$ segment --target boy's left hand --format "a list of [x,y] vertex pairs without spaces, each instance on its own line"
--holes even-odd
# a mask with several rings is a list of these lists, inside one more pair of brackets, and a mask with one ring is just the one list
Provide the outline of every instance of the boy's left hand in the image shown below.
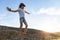
[[28,14],[30,14],[29,12]]
[[11,11],[11,8],[7,7],[7,10],[10,11]]

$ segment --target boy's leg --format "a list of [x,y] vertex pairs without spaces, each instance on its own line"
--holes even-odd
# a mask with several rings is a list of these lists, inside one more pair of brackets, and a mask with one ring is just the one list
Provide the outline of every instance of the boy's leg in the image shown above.
[[25,35],[28,31],[28,27],[27,29],[28,25],[25,19],[24,20],[25,28],[24,33]]
[[25,23],[25,29],[27,29],[28,25],[29,24]]
[[28,30],[28,28],[26,27],[28,27],[27,23],[23,23],[25,24],[25,27],[24,34],[27,34]]
[[23,25],[20,21],[20,26],[19,35],[23,34],[22,33],[22,27]]
[[22,31],[22,26],[23,26],[22,22],[20,22],[20,31]]
[[22,16],[20,19],[20,32],[22,32],[23,20]]

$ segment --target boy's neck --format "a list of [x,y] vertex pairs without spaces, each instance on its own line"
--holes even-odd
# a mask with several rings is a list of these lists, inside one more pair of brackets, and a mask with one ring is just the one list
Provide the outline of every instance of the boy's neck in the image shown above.
[[25,8],[20,8],[23,9]]

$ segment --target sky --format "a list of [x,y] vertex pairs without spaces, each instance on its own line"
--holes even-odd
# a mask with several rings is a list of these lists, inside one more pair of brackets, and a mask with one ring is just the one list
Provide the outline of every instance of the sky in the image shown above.
[[[60,32],[60,0],[0,0],[0,25],[6,25],[7,26],[19,28],[19,23],[20,23],[19,19],[19,15],[18,12],[14,13],[16,12],[11,12],[7,11],[6,7],[10,7],[11,9],[16,10],[18,9],[20,3],[24,3],[26,5],[25,10],[29,12],[31,14],[27,15],[29,14],[25,14],[25,18],[28,24],[28,28],[36,29],[41,30],[48,32]],[[25,26],[26,25],[23,25],[23,29]]]

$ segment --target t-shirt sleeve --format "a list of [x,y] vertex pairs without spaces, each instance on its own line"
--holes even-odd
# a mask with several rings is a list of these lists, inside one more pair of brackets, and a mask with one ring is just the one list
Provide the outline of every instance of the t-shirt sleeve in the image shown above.
[[16,10],[20,11],[22,9],[19,8]]

